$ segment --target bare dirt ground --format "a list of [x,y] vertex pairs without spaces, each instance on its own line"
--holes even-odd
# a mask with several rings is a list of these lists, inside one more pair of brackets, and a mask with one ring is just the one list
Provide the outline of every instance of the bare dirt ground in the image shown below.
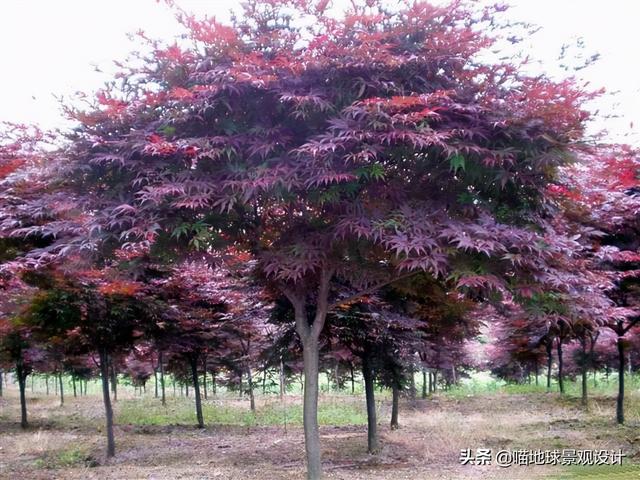
[[[576,400],[560,398],[558,394],[488,394],[474,397],[456,398],[443,395],[401,404],[401,428],[393,432],[388,427],[389,404],[381,400],[379,410],[381,450],[376,456],[367,455],[365,425],[321,426],[325,474],[329,479],[482,479],[591,478],[640,478],[640,471],[633,464],[640,463],[640,435],[636,419],[624,427],[615,426],[613,398],[594,398],[587,412]],[[110,460],[104,458],[105,441],[102,430],[102,405],[98,396],[70,399],[60,408],[55,397],[28,397],[32,427],[22,432],[17,421],[19,412],[15,391],[10,391],[0,402],[0,478],[5,479],[261,479],[304,479],[304,447],[301,427],[264,426],[210,426],[202,431],[187,425],[156,426],[120,425],[116,427],[117,457]],[[528,467],[464,466],[460,465],[460,450],[466,448],[514,449],[623,449],[625,469],[590,475],[588,470],[577,476],[566,476],[566,468],[549,466]],[[247,403],[228,399],[243,409]],[[360,401],[349,396],[346,401]],[[300,401],[292,396],[288,402]]]

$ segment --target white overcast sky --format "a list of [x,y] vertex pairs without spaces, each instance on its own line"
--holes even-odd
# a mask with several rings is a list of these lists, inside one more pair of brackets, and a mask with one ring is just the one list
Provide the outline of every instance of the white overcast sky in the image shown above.
[[[55,95],[70,95],[77,91],[92,91],[100,87],[107,77],[105,73],[95,72],[94,65],[109,72],[113,60],[122,59],[135,47],[125,34],[142,29],[151,37],[171,39],[180,30],[168,8],[154,0],[2,0],[0,7],[0,121],[36,122],[48,128],[64,125]],[[602,100],[593,108],[620,117],[598,120],[591,130],[608,129],[613,140],[640,144],[640,97],[639,36],[640,0],[510,0],[512,18],[533,23],[542,27],[541,31],[526,40],[524,47],[531,56],[539,60],[544,71],[554,73],[559,72],[557,59],[561,46],[582,37],[588,53],[600,53],[601,59],[593,65],[579,72],[579,76],[595,87],[605,87],[609,93],[619,92]],[[185,10],[226,18],[230,8],[238,6],[239,2],[234,0],[177,0]],[[345,4],[347,0],[334,0],[334,4]]]

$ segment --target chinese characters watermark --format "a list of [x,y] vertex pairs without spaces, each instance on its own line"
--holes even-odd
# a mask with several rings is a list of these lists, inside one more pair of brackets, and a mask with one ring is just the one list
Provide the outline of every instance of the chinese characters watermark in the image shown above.
[[576,465],[621,465],[622,459],[626,455],[620,450],[578,450],[574,449],[550,450],[500,450],[494,453],[490,448],[478,448],[474,450],[468,449],[462,449],[460,453],[460,464],[465,465],[477,465],[481,466],[494,465],[501,467],[537,465],[559,465],[563,466]]

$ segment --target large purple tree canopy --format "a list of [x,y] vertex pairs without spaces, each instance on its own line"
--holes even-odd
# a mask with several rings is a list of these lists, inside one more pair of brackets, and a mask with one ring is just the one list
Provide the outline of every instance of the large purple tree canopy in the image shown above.
[[[124,66],[119,79],[99,94],[86,110],[69,109],[69,114],[80,122],[64,155],[64,179],[83,207],[82,228],[74,223],[75,246],[108,252],[121,248],[164,256],[181,246],[206,256],[231,244],[255,255],[263,273],[290,294],[317,285],[320,278],[339,280],[343,292],[365,291],[409,271],[424,270],[468,288],[529,289],[531,279],[553,281],[549,261],[576,245],[547,232],[544,222],[546,186],[554,177],[556,167],[567,162],[587,115],[579,106],[589,95],[571,84],[521,76],[513,65],[480,63],[478,54],[494,44],[492,22],[500,8],[477,11],[458,1],[441,8],[422,2],[407,2],[391,13],[375,2],[356,3],[341,20],[326,13],[327,1],[246,1],[244,16],[227,26],[210,19],[199,20],[178,11],[188,37],[170,46],[148,40],[151,52]],[[42,223],[19,232],[57,233],[59,239],[48,251],[69,251],[59,222],[53,222],[57,232],[48,232]]]

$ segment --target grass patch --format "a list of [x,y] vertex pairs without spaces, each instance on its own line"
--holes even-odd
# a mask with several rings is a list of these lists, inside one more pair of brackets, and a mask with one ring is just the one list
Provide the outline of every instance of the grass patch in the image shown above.
[[[289,425],[302,425],[303,421],[302,410],[302,405],[297,403],[289,405],[284,408],[278,403],[267,403],[258,407],[254,414],[244,406],[227,405],[211,402],[203,402],[203,413],[206,423],[210,425],[259,426],[268,426],[283,425],[285,421]],[[187,399],[171,399],[164,407],[156,399],[119,400],[116,415],[116,422],[120,424],[149,425],[196,424],[196,418],[193,400]],[[366,425],[366,413],[363,402],[338,402],[326,401],[319,404],[318,418],[320,425],[342,426],[347,425]]]
[[640,466],[631,464],[621,465],[580,466],[569,467],[566,472],[560,474],[553,480],[595,479],[618,480],[636,479],[640,478]]
[[42,457],[34,461],[34,467],[42,469],[52,469],[71,468],[81,466],[95,466],[97,463],[92,456],[88,447],[79,445],[75,445],[68,448],[48,452]]

